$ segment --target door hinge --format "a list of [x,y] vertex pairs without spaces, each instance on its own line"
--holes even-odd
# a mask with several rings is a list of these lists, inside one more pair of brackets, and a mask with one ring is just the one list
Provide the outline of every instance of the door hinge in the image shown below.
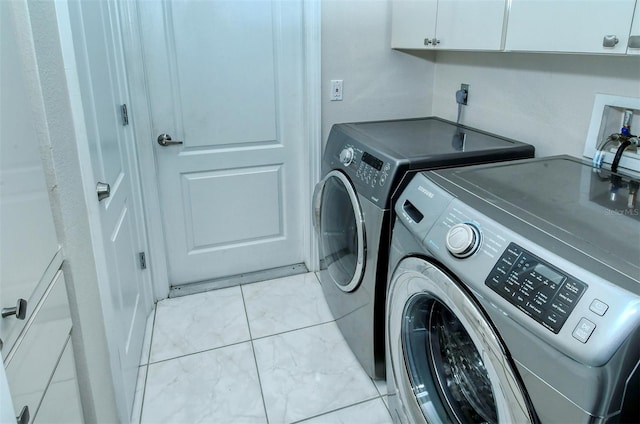
[[147,268],[145,252],[139,252],[139,256],[140,268],[144,270],[145,269]]
[[128,111],[126,103],[121,105],[122,125],[125,126],[129,124],[129,122]]

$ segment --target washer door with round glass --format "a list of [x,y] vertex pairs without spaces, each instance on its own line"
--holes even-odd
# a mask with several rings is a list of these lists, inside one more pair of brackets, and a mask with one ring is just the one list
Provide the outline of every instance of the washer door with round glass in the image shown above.
[[320,267],[322,275],[334,282],[342,291],[350,292],[356,289],[362,279],[364,268],[365,252],[364,223],[362,211],[356,193],[347,177],[342,172],[333,170],[316,187],[314,197],[314,224],[318,233],[320,248]]
[[406,258],[401,262],[392,276],[387,303],[387,319],[388,351],[392,374],[386,377],[391,379],[400,405],[395,406],[401,410],[397,414],[410,422],[449,423],[529,423],[533,420],[528,401],[503,345],[476,301],[455,281],[430,262],[417,258]]

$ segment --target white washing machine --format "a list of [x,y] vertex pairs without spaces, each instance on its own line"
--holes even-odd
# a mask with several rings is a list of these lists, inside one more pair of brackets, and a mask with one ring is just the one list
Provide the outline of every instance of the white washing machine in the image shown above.
[[414,177],[395,203],[396,219],[392,237],[386,319],[387,376],[390,410],[396,423],[611,423],[640,421],[640,212],[634,193],[640,184],[637,178],[591,167],[591,163],[565,156],[420,173]]

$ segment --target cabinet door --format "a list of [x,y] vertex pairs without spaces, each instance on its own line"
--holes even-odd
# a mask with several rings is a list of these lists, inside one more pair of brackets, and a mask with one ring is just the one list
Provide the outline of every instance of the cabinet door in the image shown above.
[[436,31],[436,37],[439,42],[436,47],[448,50],[501,50],[502,38],[506,1],[502,0],[439,0],[438,5]]
[[14,405],[14,410],[18,413],[27,405],[32,416],[37,412],[41,399],[44,394],[66,344],[72,327],[67,295],[63,273],[59,271],[55,279],[50,285],[41,302],[35,307],[33,316],[27,324],[25,331],[5,360],[7,378]]
[[627,54],[640,55],[640,2],[636,6],[629,38],[627,48]]
[[430,48],[425,43],[426,38],[430,40],[435,37],[437,9],[438,4],[437,0],[392,0],[392,33],[391,48],[416,49],[421,49]]
[[497,50],[501,49],[506,0],[393,0],[392,5],[392,48],[419,49],[429,49],[436,48],[446,50]]
[[[625,54],[627,46],[628,36],[635,4],[635,0],[512,0],[509,17],[505,49],[515,51],[564,52],[615,54]],[[605,37],[617,38],[618,42],[611,47],[605,47],[603,41]]]
[[40,406],[33,420],[34,424],[42,423],[45,424],[78,424],[84,422],[82,408],[80,402],[80,396],[77,383],[77,376],[75,366],[75,361],[70,340],[69,340],[64,350],[54,374],[41,402]]

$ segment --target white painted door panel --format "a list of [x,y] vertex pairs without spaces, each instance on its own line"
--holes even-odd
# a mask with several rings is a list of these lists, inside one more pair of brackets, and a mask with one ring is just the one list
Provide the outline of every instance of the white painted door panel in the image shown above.
[[[462,50],[500,50],[502,46],[502,37],[506,0],[392,0],[392,48]],[[433,40],[437,40],[434,45]]]
[[392,35],[391,48],[423,49],[430,47],[425,44],[425,39],[431,39],[435,37],[436,23],[438,4],[438,0],[393,0],[391,4],[392,6]]
[[123,125],[121,107],[128,99],[118,15],[117,4],[114,0],[95,2],[69,2],[69,19],[72,30],[82,103],[83,115],[75,118],[81,120],[90,148],[95,183],[102,182],[110,185],[110,197],[100,201],[100,217],[107,270],[109,279],[107,288],[102,292],[106,325],[113,351],[114,377],[118,396],[124,403],[125,415],[131,413],[144,334],[146,327],[146,317],[151,308],[149,275],[140,267],[139,252],[145,251],[145,237],[141,214],[141,199],[137,174],[135,144],[131,125]]
[[301,198],[302,155],[304,150],[302,126],[302,2],[244,1],[186,1],[142,2],[138,4],[153,129],[156,135],[167,133],[184,144],[163,147],[155,142],[158,179],[171,285],[203,281],[302,262],[302,215],[305,211]]
[[[609,54],[613,53],[622,54],[626,52],[628,36],[635,4],[635,0],[512,0],[510,10],[505,49],[515,51],[568,52]],[[615,35],[619,40],[618,44],[611,48],[603,47],[603,38],[608,35]]]
[[502,46],[502,38],[505,10],[505,0],[438,0],[438,7],[436,37],[441,42],[438,46],[444,49],[461,50],[500,50]]
[[640,55],[640,5],[636,1],[636,5],[633,18],[632,25],[629,37],[627,49],[627,54],[636,55]]

